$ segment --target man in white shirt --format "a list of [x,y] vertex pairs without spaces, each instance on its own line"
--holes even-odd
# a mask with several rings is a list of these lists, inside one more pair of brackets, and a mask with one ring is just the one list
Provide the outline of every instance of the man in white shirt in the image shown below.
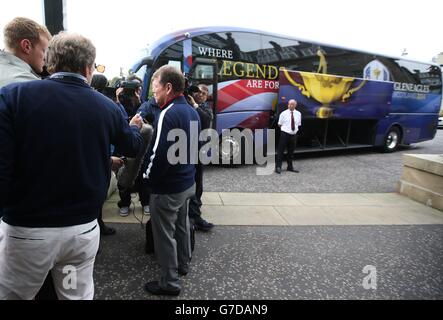
[[7,24],[4,30],[4,36],[5,50],[0,52],[0,88],[11,83],[37,80],[41,78],[37,74],[43,72],[45,51],[48,47],[51,35],[45,26],[40,25],[34,21],[27,18],[17,17]]
[[301,126],[301,114],[299,111],[295,110],[297,105],[297,100],[291,99],[288,103],[288,109],[282,112],[279,118],[278,125],[281,130],[278,148],[276,169],[276,173],[281,174],[284,151],[287,147],[287,164],[288,162],[287,171],[294,172],[298,173],[300,171],[293,169],[292,158],[292,154],[293,154],[296,141],[296,135],[298,131],[299,126]]

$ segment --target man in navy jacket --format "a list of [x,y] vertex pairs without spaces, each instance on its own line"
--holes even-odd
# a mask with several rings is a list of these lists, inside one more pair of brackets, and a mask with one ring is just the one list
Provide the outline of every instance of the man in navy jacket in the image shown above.
[[9,85],[0,90],[0,182],[0,207],[4,208],[3,222],[0,226],[0,299],[33,299],[50,269],[59,299],[92,299],[94,291],[93,278],[93,267],[99,243],[99,229],[97,225],[97,218],[106,197],[110,179],[110,144],[116,145],[127,156],[135,156],[143,144],[139,132],[142,122],[141,117],[134,117],[129,126],[112,101],[92,89],[89,85],[94,70],[95,48],[89,40],[79,35],[62,33],[52,38],[46,57],[49,72],[53,74],[49,79]]
[[[188,199],[195,194],[195,167],[198,155],[198,136],[200,128],[199,115],[187,102],[183,94],[185,80],[180,71],[171,66],[165,65],[157,70],[152,77],[152,87],[155,99],[162,111],[154,123],[155,131],[147,154],[150,162],[144,174],[147,179],[151,189],[150,207],[156,257],[161,267],[161,276],[159,281],[153,281],[146,283],[145,290],[153,294],[172,295],[179,295],[181,288],[178,276],[187,274],[191,255],[188,210]],[[170,152],[177,141],[169,141],[168,136],[179,131],[183,133],[185,141],[181,141],[185,149],[178,152],[187,152],[184,160],[177,163],[172,158],[176,152]],[[192,131],[192,127],[196,129],[195,136]],[[196,148],[192,149],[191,144],[195,144]]]

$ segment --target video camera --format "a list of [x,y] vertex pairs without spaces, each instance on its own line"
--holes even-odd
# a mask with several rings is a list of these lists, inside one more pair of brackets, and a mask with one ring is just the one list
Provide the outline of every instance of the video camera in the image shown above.
[[185,97],[190,96],[191,96],[195,93],[200,91],[199,87],[195,85],[190,85],[189,80],[186,76],[185,79],[185,84],[184,95]]
[[118,94],[117,99],[123,106],[128,114],[129,118],[132,118],[135,114],[140,105],[140,99],[136,93],[141,87],[141,83],[136,80],[128,80],[124,79],[119,79],[114,83],[115,90],[122,88],[121,92]]
[[135,95],[135,91],[141,87],[141,85],[138,81],[132,80],[127,81],[123,80],[123,81],[117,83],[116,85],[116,89],[121,88],[123,88],[123,92],[120,94],[128,95],[126,96],[131,96]]

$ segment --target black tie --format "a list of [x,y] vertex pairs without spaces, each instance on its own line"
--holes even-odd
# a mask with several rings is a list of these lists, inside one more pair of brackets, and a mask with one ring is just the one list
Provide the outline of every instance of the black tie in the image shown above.
[[295,123],[294,118],[293,111],[291,111],[291,130],[294,131],[295,131]]

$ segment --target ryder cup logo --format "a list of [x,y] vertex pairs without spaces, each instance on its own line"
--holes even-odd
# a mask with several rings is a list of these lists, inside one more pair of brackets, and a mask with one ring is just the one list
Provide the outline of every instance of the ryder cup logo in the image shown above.
[[368,64],[367,65],[364,69],[364,76],[362,76],[366,79],[384,81],[388,81],[390,80],[389,73],[388,69],[379,61],[378,60],[374,60]]

